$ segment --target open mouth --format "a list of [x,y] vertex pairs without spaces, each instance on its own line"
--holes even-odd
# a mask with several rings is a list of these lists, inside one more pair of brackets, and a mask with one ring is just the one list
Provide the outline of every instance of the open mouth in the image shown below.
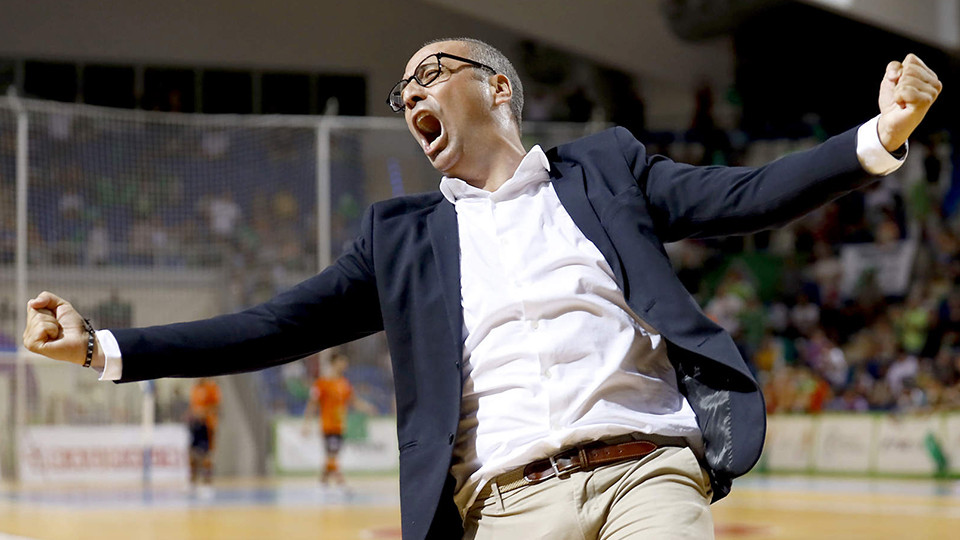
[[429,112],[423,112],[416,117],[414,124],[421,137],[421,142],[425,152],[428,154],[432,153],[434,142],[442,135],[443,131],[442,124],[438,118]]

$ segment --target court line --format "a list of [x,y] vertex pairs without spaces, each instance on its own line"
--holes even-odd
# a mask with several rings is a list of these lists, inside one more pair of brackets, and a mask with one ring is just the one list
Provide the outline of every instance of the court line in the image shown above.
[[[780,510],[807,511],[848,514],[853,513],[871,515],[931,516],[952,519],[960,519],[960,508],[939,506],[933,506],[923,503],[886,503],[825,500],[821,501],[806,501],[794,499],[771,497],[763,502],[762,507]],[[762,508],[753,502],[730,500],[724,506],[724,510],[741,509],[756,509]]]

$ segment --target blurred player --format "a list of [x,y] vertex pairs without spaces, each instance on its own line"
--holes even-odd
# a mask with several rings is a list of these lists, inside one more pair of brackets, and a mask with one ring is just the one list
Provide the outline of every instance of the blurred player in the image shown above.
[[354,396],[352,385],[344,375],[349,364],[348,357],[340,353],[336,353],[331,357],[329,376],[319,376],[311,387],[311,394],[304,414],[305,430],[310,419],[318,408],[320,412],[320,425],[326,456],[325,463],[320,476],[321,483],[325,485],[332,480],[341,486],[345,485],[345,480],[340,470],[338,458],[343,442],[348,409],[351,405],[372,414],[372,407]]
[[221,395],[219,387],[216,382],[208,378],[199,378],[191,389],[189,417],[189,428],[191,437],[190,456],[190,480],[191,486],[197,486],[200,480],[208,489],[212,482],[212,453],[215,447],[215,438]]

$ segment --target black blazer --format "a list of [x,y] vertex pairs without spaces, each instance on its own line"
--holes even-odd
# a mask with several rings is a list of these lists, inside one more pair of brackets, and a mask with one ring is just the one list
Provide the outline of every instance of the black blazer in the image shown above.
[[[459,418],[461,392],[462,326],[458,235],[455,209],[439,192],[378,201],[364,214],[360,237],[332,266],[260,306],[207,320],[138,329],[113,330],[123,354],[123,381],[175,376],[196,377],[255,370],[293,360],[385,329],[392,358],[396,389],[403,539],[452,538],[462,534],[460,517],[453,503],[453,480],[448,471]],[[780,225],[871,181],[856,157],[856,129],[841,134],[812,149],[790,155],[760,168],[692,167],[650,154],[626,129],[614,128],[550,150],[551,177],[560,200],[581,231],[601,250],[632,310],[664,336],[681,391],[694,409],[704,437],[707,463],[717,501],[729,492],[732,479],[747,472],[758,460],[765,434],[765,412],[762,394],[730,336],[707,318],[673,273],[662,243],[689,237],[740,234]]]

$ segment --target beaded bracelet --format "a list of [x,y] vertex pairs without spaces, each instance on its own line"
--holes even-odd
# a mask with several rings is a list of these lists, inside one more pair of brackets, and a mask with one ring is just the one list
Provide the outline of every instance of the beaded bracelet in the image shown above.
[[83,318],[84,327],[88,334],[87,346],[85,359],[83,367],[90,367],[92,362],[95,342],[95,332],[89,319]]

